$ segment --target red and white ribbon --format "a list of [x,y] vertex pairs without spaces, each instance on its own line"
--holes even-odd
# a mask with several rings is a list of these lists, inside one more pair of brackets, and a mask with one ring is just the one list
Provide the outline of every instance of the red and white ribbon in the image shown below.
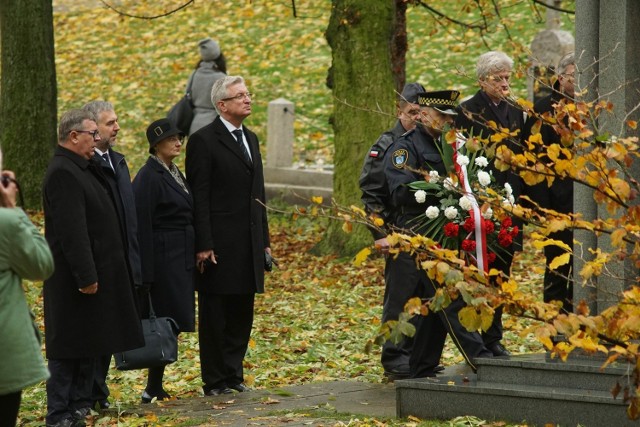
[[460,166],[457,161],[458,150],[462,148],[466,142],[466,138],[461,134],[457,132],[456,136],[455,149],[453,155],[453,162],[456,174],[463,187],[465,196],[469,198],[472,204],[471,212],[474,218],[476,249],[476,263],[480,271],[488,272],[488,260],[486,238],[486,229],[480,208],[470,186],[466,166]]

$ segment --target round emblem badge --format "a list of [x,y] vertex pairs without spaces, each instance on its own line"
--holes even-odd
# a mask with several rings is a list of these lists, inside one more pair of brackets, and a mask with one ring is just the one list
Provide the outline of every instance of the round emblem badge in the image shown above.
[[408,151],[405,149],[399,149],[394,152],[392,157],[393,159],[393,166],[399,169],[404,168],[404,167],[408,160]]

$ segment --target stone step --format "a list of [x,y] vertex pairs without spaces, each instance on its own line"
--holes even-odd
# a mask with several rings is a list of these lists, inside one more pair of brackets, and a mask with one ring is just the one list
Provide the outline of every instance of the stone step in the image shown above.
[[415,416],[424,419],[448,419],[465,415],[471,415],[490,421],[506,421],[516,423],[526,423],[530,426],[543,426],[547,424],[567,426],[575,426],[579,424],[584,427],[597,426],[636,426],[639,424],[628,419],[626,413],[626,405],[619,399],[614,399],[609,392],[598,390],[573,389],[569,383],[562,387],[550,387],[522,384],[512,384],[493,381],[479,381],[475,374],[395,381],[397,417]]
[[525,384],[533,386],[544,386],[552,388],[560,388],[570,384],[572,388],[583,390],[594,390],[609,392],[617,383],[624,384],[627,380],[626,376],[629,371],[625,364],[615,363],[603,369],[604,359],[580,357],[571,358],[565,362],[557,359],[551,359],[546,354],[516,355],[509,358],[496,358],[476,359],[475,363],[478,370],[478,381],[483,383],[494,382],[520,385]]

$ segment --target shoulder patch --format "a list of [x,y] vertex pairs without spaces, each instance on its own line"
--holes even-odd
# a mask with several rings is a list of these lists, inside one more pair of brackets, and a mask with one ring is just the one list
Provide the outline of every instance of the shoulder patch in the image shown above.
[[398,168],[399,169],[404,168],[404,167],[408,160],[408,151],[405,149],[399,149],[395,151],[394,152],[392,158],[393,163],[394,167]]

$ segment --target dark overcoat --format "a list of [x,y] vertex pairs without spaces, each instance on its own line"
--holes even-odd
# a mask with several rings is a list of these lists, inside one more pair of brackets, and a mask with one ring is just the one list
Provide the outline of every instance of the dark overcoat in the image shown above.
[[214,121],[190,136],[186,151],[186,176],[193,193],[195,206],[196,252],[213,249],[218,263],[207,268],[203,274],[196,274],[196,287],[201,292],[219,294],[250,294],[264,292],[264,249],[270,246],[266,210],[263,171],[257,136],[244,126],[244,134],[249,144],[252,161],[245,160],[237,141],[218,116]]
[[[45,218],[45,236],[51,248],[54,259],[55,272],[44,284],[45,337],[47,357],[53,359],[95,357],[140,347],[144,342],[137,312],[118,218],[109,186],[97,165],[58,145],[46,173],[43,186],[43,199]],[[94,294],[82,294],[78,289],[98,282],[98,291]]]
[[112,187],[117,209],[120,216],[122,232],[125,237],[126,249],[134,285],[138,285],[142,284],[140,252],[139,248],[137,224],[137,217],[130,173],[124,155],[113,150],[109,149],[108,154],[110,156],[113,168],[101,157],[96,153],[94,158],[101,168],[109,183]]
[[[519,135],[504,140],[498,144],[506,144],[509,149],[517,154],[523,151],[520,142],[521,133],[524,127],[524,112],[511,104],[507,104],[507,121],[502,120],[489,103],[488,99],[479,90],[473,97],[459,105],[457,109],[458,114],[455,121],[455,127],[461,130],[467,135],[471,135],[483,138],[488,138],[496,132],[487,125],[489,121],[495,122],[498,126],[507,128],[512,132],[517,130]],[[494,162],[490,162],[490,169],[497,183],[501,186],[508,182],[512,188],[514,197],[517,204],[519,196],[524,192],[524,183],[521,177],[515,172],[510,170],[501,171],[494,167]],[[514,249],[519,251],[522,246],[522,221],[514,218],[514,224],[519,226],[520,232],[514,240]]]
[[195,331],[195,292],[194,288],[195,242],[193,223],[193,200],[191,194],[186,192],[157,160],[150,157],[137,174],[133,183],[139,227],[139,237],[142,259],[142,279],[144,284],[149,285],[153,304],[156,315],[171,317],[177,322],[181,331]]

